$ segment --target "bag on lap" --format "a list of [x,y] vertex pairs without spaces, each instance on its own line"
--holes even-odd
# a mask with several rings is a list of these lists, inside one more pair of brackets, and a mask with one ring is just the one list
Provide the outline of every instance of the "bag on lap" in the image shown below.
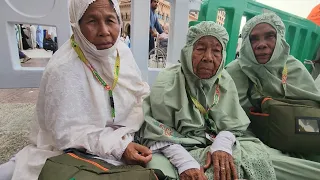
[[162,177],[163,173],[158,170],[147,169],[137,165],[131,165],[115,166],[104,161],[99,159],[94,158],[94,156],[75,149],[71,149],[66,151],[61,155],[47,159],[38,179],[41,180],[115,180],[113,179],[122,180],[156,180],[160,179],[156,176]]
[[320,103],[309,100],[293,100],[282,98],[275,98],[265,97],[257,99],[251,99],[251,92],[253,84],[250,80],[247,95],[253,107],[249,111],[248,115],[251,121],[250,127],[255,135],[263,142],[270,147],[286,152],[301,153],[320,153],[320,131],[319,133],[320,125]]

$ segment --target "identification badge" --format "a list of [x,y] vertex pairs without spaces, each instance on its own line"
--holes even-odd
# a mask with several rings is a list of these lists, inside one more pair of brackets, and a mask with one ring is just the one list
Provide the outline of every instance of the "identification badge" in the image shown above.
[[207,133],[206,132],[206,137],[209,141],[214,142],[215,138],[215,135],[211,135]]

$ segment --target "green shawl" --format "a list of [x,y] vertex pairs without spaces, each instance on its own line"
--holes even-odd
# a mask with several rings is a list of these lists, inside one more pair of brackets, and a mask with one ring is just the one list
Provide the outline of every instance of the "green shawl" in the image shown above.
[[[248,82],[248,78],[256,85],[258,90],[265,96],[269,96],[278,98],[282,98],[284,97],[292,99],[314,100],[320,102],[320,93],[317,89],[311,75],[310,74],[300,61],[289,55],[290,51],[290,47],[285,40],[285,27],[280,18],[276,14],[270,13],[260,15],[256,16],[248,21],[244,27],[242,32],[243,40],[239,58],[230,63],[226,68],[226,69],[233,79],[236,85],[238,92],[241,106],[247,111],[251,104],[247,98]],[[249,35],[254,27],[261,23],[268,23],[276,29],[277,33],[277,39],[274,51],[270,61],[265,64],[259,64],[254,55],[250,42]],[[286,63],[288,70],[287,87],[285,93],[281,82],[282,72]],[[260,96],[257,92],[253,92],[252,96],[256,98]]]
[[[224,28],[213,22],[203,22],[194,27],[191,27],[188,33],[187,44],[182,50],[181,55],[181,64],[166,69],[161,72],[151,90],[150,96],[146,98],[143,105],[145,117],[145,124],[142,128],[141,132],[141,136],[145,145],[150,146],[156,141],[166,141],[181,144],[185,146],[192,146],[199,145],[205,146],[209,145],[205,137],[205,122],[203,117],[199,110],[195,107],[192,101],[188,95],[186,89],[187,83],[190,88],[192,96],[196,97],[201,104],[210,106],[213,102],[213,97],[218,76],[221,75],[219,82],[221,94],[219,103],[210,110],[209,115],[211,122],[217,133],[221,131],[226,131],[241,132],[246,130],[249,124],[249,120],[239,104],[235,85],[228,73],[223,69],[226,55],[225,51],[228,40],[228,35]],[[213,36],[217,38],[223,46],[223,59],[217,73],[211,79],[200,79],[193,73],[192,60],[193,44],[203,36]]]
[[[181,50],[181,64],[166,69],[161,72],[151,90],[150,96],[145,99],[143,106],[145,118],[145,122],[139,133],[139,138],[141,143],[149,147],[158,141],[164,141],[179,144],[186,148],[193,157],[202,165],[205,163],[206,155],[212,143],[205,138],[205,131],[206,125],[203,117],[199,110],[195,107],[186,90],[186,86],[189,85],[192,96],[196,97],[202,105],[210,106],[213,102],[213,96],[217,82],[219,83],[221,96],[217,105],[212,108],[209,112],[210,123],[217,133],[221,131],[229,131],[235,134],[237,138],[236,144],[233,149],[233,156],[240,178],[244,178],[252,180],[258,179],[263,180],[269,180],[276,179],[275,173],[265,147],[258,139],[248,135],[246,131],[250,122],[246,114],[240,105],[235,84],[229,74],[223,69],[226,56],[226,48],[228,40],[228,35],[225,29],[221,26],[213,22],[203,22],[190,28],[188,33],[186,46]],[[212,78],[205,80],[199,78],[193,73],[192,62],[192,56],[193,46],[197,40],[205,36],[214,36],[219,40],[223,47],[223,60],[216,74]],[[213,179],[213,172],[211,167],[206,173],[208,179]],[[221,75],[220,81],[216,80]],[[160,169],[164,165],[159,164]]]

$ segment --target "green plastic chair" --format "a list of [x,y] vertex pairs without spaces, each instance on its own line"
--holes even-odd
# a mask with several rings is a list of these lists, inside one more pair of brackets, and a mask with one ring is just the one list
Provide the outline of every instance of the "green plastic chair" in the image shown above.
[[[316,53],[320,45],[320,27],[308,20],[297,16],[251,0],[206,0],[202,5],[200,10],[199,15],[198,21],[193,21],[189,23],[189,26],[192,26],[202,21],[216,21],[218,10],[223,9],[226,13],[226,17],[225,21],[224,26],[229,34],[230,40],[227,49],[227,57],[226,64],[230,63],[235,58],[236,50],[240,28],[241,20],[244,15],[248,20],[256,15],[266,12],[273,12],[281,17],[286,27],[286,39],[291,48],[291,54],[304,63],[305,60],[311,60],[315,59]],[[310,64],[304,64],[310,72],[312,68]]]

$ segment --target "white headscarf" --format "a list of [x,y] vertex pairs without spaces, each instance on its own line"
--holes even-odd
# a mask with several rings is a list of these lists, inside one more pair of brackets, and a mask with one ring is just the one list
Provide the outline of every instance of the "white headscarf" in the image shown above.
[[[97,48],[85,38],[81,31],[79,23],[80,20],[89,6],[91,4],[95,2],[97,0],[82,0],[74,1],[76,0],[71,0],[69,8],[69,12],[72,29],[75,37],[75,41],[80,45],[82,50],[96,58],[98,60],[105,60],[105,57],[109,56],[114,52],[115,52],[118,42],[119,38],[116,42],[111,48],[103,50],[97,50]],[[117,0],[112,0],[113,5],[119,19],[120,25],[120,27],[122,23],[121,16],[119,6]],[[120,29],[118,37],[119,36],[121,31]]]
[[[120,50],[119,51],[121,60],[128,59],[127,54],[121,53],[121,49],[123,49],[125,44],[120,40],[121,33],[121,29],[119,29],[118,37],[116,42],[111,48],[103,50],[97,50],[97,48],[85,38],[80,29],[79,22],[82,17],[90,4],[94,3],[97,0],[71,0],[69,8],[70,19],[72,28],[74,34],[75,40],[79,45],[84,53],[86,57],[89,61],[97,61],[101,63],[103,72],[111,81],[113,78],[113,67],[116,57],[116,49]],[[141,91],[141,87],[144,88],[144,85],[140,86],[137,84],[141,84],[140,73],[132,73],[132,68],[138,69],[138,67],[132,67],[132,65],[125,63],[121,63],[120,73],[123,78],[119,78],[118,84],[131,84],[127,87],[134,91]],[[122,28],[122,22],[119,4],[117,0],[111,0],[113,4],[115,10],[119,19],[120,25]]]

